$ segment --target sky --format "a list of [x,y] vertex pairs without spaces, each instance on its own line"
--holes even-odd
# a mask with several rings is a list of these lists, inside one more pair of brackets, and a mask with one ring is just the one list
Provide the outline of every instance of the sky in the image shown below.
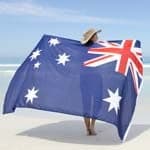
[[67,0],[0,0],[0,58],[6,58],[15,57],[26,58],[27,56],[33,49],[41,38],[43,34],[55,35],[63,37],[77,40],[81,39],[83,33],[89,28],[102,29],[102,31],[99,35],[100,40],[112,40],[133,39],[140,39],[144,57],[150,57],[150,46],[149,42],[150,24],[150,10],[149,8],[150,4],[150,0],[143,0],[139,1],[135,0],[123,0],[125,1],[117,0],[73,0],[75,1]]

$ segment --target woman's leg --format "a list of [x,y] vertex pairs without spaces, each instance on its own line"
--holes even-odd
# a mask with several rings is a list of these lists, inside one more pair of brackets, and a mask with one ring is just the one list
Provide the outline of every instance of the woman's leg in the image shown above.
[[91,135],[90,124],[90,118],[84,117],[84,120],[87,132],[87,135]]
[[91,135],[96,135],[97,133],[95,131],[95,125],[96,119],[91,118],[90,129],[91,131]]

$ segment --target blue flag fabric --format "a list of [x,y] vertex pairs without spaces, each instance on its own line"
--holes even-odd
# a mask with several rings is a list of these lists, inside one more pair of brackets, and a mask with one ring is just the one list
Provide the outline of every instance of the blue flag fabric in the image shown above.
[[44,35],[37,45],[16,72],[10,84],[5,97],[3,114],[14,112],[17,107],[24,107],[56,112],[80,116],[90,117],[111,123],[117,127],[119,136],[123,140],[127,132],[135,109],[136,101],[142,81],[143,68],[142,63],[142,53],[140,47],[140,41],[136,40],[101,41],[94,43],[90,43],[86,45],[81,45],[79,41],[77,41],[56,36]]

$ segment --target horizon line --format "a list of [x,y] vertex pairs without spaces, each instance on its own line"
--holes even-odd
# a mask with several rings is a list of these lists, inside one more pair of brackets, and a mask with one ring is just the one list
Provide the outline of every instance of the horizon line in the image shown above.
[[[18,63],[19,64],[13,63],[15,64],[11,63],[13,64],[8,63],[10,64],[5,63],[1,63],[0,66],[1,67],[18,67],[22,65]],[[148,63],[144,63],[143,66],[145,68],[150,68],[150,62]]]

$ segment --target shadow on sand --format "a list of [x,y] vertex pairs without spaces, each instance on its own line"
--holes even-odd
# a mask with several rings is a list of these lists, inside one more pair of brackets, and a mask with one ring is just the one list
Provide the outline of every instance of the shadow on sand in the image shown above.
[[[116,127],[110,124],[106,123],[102,123],[96,122],[96,130],[98,134],[97,136],[86,136],[85,128],[82,120],[72,120],[70,121],[61,121],[57,123],[53,123],[40,126],[22,132],[17,134],[17,135],[22,136],[26,136],[38,138],[48,140],[66,143],[82,144],[93,145],[117,145],[121,144],[121,142],[118,136],[117,129]],[[135,138],[150,128],[150,125],[145,125],[133,124],[129,132],[126,142],[131,140]]]

